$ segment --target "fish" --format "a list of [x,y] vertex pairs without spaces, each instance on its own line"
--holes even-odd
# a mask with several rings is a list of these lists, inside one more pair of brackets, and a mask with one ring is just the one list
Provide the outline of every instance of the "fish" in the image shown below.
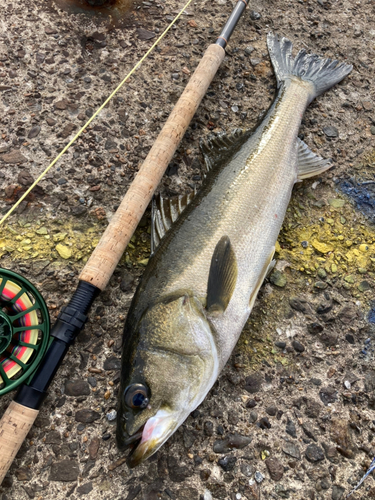
[[272,264],[277,238],[296,182],[322,173],[332,166],[332,162],[317,155],[297,136],[305,110],[312,100],[339,82],[351,72],[352,65],[320,57],[302,50],[293,58],[291,40],[269,33],[267,39],[268,50],[277,80],[278,94],[263,120],[254,131],[237,130],[228,135],[220,135],[201,147],[206,162],[207,174],[202,187],[194,196],[154,202],[152,218],[152,254],[132,301],[124,327],[116,436],[119,451],[130,449],[127,461],[129,467],[137,466],[157,451],[203,401],[220,374],[234,348],[253,307],[258,292]]

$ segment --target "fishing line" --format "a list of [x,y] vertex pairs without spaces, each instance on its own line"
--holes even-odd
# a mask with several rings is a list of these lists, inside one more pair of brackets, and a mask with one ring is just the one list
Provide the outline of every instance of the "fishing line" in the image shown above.
[[83,126],[73,138],[50,164],[39,176],[20,198],[4,216],[0,221],[0,225],[4,222],[42,179],[70,147],[80,136],[84,131],[115,95],[138,68],[168,32],[181,16],[193,0],[189,0],[174,19],[145,54],[137,63],[105,101],[92,116]]

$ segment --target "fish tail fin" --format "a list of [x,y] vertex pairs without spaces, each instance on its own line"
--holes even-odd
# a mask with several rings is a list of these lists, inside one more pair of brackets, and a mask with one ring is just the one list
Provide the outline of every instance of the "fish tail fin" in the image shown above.
[[295,57],[292,56],[292,50],[293,46],[291,41],[284,37],[280,38],[276,34],[269,33],[267,39],[268,49],[279,87],[287,80],[293,76],[298,77],[313,84],[314,90],[311,100],[323,93],[346,77],[352,70],[353,66],[331,59],[326,59],[314,54],[308,54],[304,49],[299,51]]

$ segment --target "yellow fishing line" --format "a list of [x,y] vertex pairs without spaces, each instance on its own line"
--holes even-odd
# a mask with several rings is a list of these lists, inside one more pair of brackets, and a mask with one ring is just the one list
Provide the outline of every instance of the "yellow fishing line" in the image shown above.
[[175,18],[140,60],[136,64],[133,68],[106,100],[78,132],[74,137],[63,149],[58,155],[22,196],[5,215],[0,221],[0,225],[8,218],[17,207],[55,164],[61,157],[80,136],[83,132],[114,96],[148,56],[156,46],[164,37],[181,16],[185,10],[193,0],[189,0],[186,4]]

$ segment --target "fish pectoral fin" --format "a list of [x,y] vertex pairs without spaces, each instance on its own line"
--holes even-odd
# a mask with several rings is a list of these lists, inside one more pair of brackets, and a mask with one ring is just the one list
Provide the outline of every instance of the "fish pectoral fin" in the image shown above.
[[298,179],[301,180],[320,174],[333,166],[331,160],[327,160],[312,152],[306,144],[306,143],[299,139],[297,139],[298,157]]
[[207,303],[206,307],[209,312],[213,312],[217,311],[222,312],[226,310],[235,288],[237,280],[238,271],[236,258],[233,247],[228,236],[223,236],[219,241],[216,246],[212,257],[208,280],[207,295]]
[[249,305],[249,306],[251,310],[253,306],[258,293],[260,288],[262,285],[265,279],[270,273],[274,267],[276,263],[276,260],[272,260],[275,252],[275,247],[273,247],[269,256],[264,266],[257,282],[250,296]]

